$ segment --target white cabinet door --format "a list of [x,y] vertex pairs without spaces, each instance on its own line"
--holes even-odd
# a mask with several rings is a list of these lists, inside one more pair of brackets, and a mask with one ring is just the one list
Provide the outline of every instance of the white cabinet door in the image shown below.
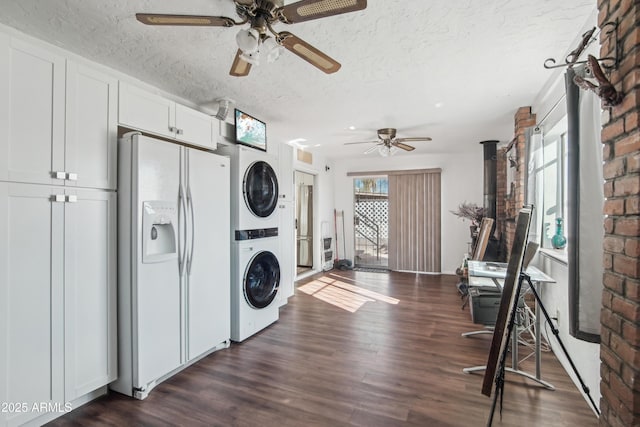
[[52,173],[64,170],[64,135],[65,59],[40,48],[16,39],[5,39],[0,40],[0,75],[2,82],[0,88],[0,120],[3,125],[0,129],[0,180],[49,184],[56,183],[61,184],[65,181],[52,178]]
[[175,138],[175,102],[127,84],[120,83],[119,90],[119,113],[118,120],[121,125],[135,129],[146,131],[169,138]]
[[144,90],[124,83],[120,83],[119,98],[119,111],[118,122],[123,126],[139,130],[212,150],[216,148],[216,139],[213,135],[213,118],[206,114]]
[[109,383],[117,378],[116,362],[117,356],[116,347],[116,194],[112,192],[93,190],[66,190],[69,202],[65,203],[65,249],[64,253],[65,289],[65,400],[70,401]]
[[278,160],[279,172],[278,176],[279,180],[279,197],[287,201],[294,202],[294,187],[293,154],[293,147],[287,144],[281,143],[279,146],[279,151]]
[[176,116],[175,120],[176,126],[176,139],[180,141],[204,147],[208,149],[215,150],[216,146],[215,140],[212,140],[212,128],[213,120],[211,116],[196,110],[177,104],[176,103],[175,112]]
[[194,224],[188,239],[193,239],[192,261],[187,266],[187,324],[187,359],[191,360],[230,338],[230,207],[230,175],[228,158],[196,150],[188,149],[187,154],[189,174],[187,192],[191,198],[189,211],[193,213]]
[[76,63],[69,61],[67,65],[66,116],[66,142],[65,171],[71,174],[65,185],[116,190],[117,182],[116,167],[117,155],[117,79]]
[[42,414],[31,410],[34,404],[53,403],[64,405],[63,320],[63,215],[64,203],[53,202],[51,197],[56,194],[64,198],[63,189],[23,184],[0,182],[0,299],[2,304],[0,329],[0,402],[23,402],[30,408],[28,413],[0,413],[0,419],[3,425],[18,425]]

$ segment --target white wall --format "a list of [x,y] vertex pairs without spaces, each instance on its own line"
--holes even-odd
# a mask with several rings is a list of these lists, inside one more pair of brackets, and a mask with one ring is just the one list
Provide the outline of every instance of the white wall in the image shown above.
[[[532,263],[556,280],[556,284],[543,284],[541,297],[544,305],[551,317],[558,317],[557,326],[560,337],[584,382],[590,390],[594,402],[599,406],[600,396],[600,345],[579,340],[569,335],[568,288],[568,268],[566,263],[546,256],[538,254]],[[543,333],[548,332],[548,340],[554,353],[581,392],[582,390],[568,360],[556,339],[551,335],[551,328],[547,325],[546,329],[542,327]],[[542,366],[542,377],[544,380],[544,366]],[[544,318],[541,322],[544,326]]]
[[473,202],[481,206],[483,202],[483,159],[482,146],[478,143],[470,142],[466,152],[459,153],[418,155],[414,153],[405,153],[392,157],[381,157],[374,153],[360,159],[350,159],[336,160],[333,172],[335,193],[333,199],[336,210],[344,210],[345,218],[345,230],[346,254],[342,255],[342,243],[339,241],[340,257],[353,260],[354,242],[353,225],[353,210],[354,204],[353,177],[347,177],[348,172],[382,171],[437,168],[442,168],[441,181],[441,227],[442,273],[454,274],[468,248],[468,242],[470,241],[469,222],[464,222],[449,211],[456,210],[462,201]]
[[314,192],[313,196],[314,214],[314,224],[313,229],[315,239],[314,246],[313,262],[314,270],[321,271],[323,262],[322,258],[323,252],[321,226],[322,222],[327,221],[333,230],[333,210],[334,204],[333,195],[334,191],[333,184],[333,163],[329,161],[323,156],[313,152],[313,160],[312,164],[305,163],[297,160],[297,156],[294,147],[294,170],[308,173],[314,176]]
[[[569,334],[568,269],[566,263],[541,255],[537,255],[534,264],[558,282],[544,287],[542,294],[542,300],[551,317],[559,316],[558,324],[559,336],[576,366],[579,373],[589,388],[595,403],[599,406],[600,394],[600,345],[586,342],[574,338]],[[564,70],[554,70],[545,86],[541,89],[532,106],[532,112],[536,114],[538,124],[543,124],[546,128],[550,128],[566,114],[566,102],[564,98],[565,89],[564,82]],[[550,342],[555,355],[572,378],[578,389],[582,391],[578,382],[568,361],[554,337],[550,337]],[[595,9],[580,32],[581,35],[597,23],[597,10]],[[577,46],[581,38],[578,34],[576,40],[568,48]],[[594,229],[594,232],[602,233],[602,228]]]

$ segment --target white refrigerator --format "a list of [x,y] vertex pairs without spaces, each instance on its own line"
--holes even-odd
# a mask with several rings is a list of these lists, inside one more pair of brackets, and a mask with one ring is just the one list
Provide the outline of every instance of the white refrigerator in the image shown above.
[[110,385],[113,390],[143,400],[156,384],[214,350],[228,347],[230,335],[230,243],[229,158],[151,138],[132,131],[119,140],[118,189],[118,250],[118,343],[119,379]]

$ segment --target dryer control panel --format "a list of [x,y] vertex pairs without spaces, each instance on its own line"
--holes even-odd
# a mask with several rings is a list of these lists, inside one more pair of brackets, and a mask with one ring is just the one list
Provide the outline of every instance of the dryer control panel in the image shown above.
[[235,230],[235,240],[237,241],[250,240],[269,237],[274,237],[278,236],[278,227],[272,228],[259,229],[245,230]]

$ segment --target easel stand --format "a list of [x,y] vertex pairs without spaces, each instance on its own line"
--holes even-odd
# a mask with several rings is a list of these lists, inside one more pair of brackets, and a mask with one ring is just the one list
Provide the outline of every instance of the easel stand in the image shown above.
[[[588,387],[584,382],[567,350],[559,336],[559,332],[553,323],[537,291],[533,285],[530,276],[521,271],[515,291],[519,296],[523,281],[526,280],[536,300],[537,305],[541,310],[554,335],[579,382],[583,391],[587,397],[597,415],[600,416],[600,412],[595,404]],[[495,381],[496,388],[494,394],[490,413],[487,426],[492,427],[493,418],[498,399],[500,396],[500,414],[502,410],[505,374],[506,368],[505,363],[509,346],[505,345],[499,359],[498,370],[496,374]],[[510,314],[509,322],[507,326],[508,336],[511,337],[515,322],[516,309],[513,309]]]

